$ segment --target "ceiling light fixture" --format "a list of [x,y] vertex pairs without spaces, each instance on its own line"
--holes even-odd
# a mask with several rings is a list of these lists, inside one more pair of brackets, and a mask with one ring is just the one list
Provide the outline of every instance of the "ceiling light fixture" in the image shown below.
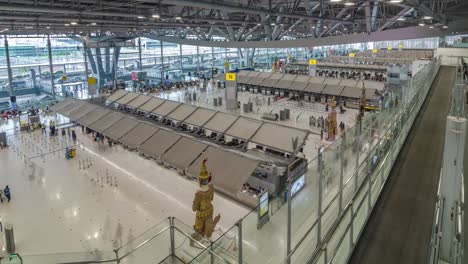
[[423,19],[426,20],[430,20],[434,18],[431,16],[424,16]]
[[402,0],[390,0],[389,4],[390,3],[401,3],[404,1]]
[[71,25],[67,23],[66,25],[65,23],[65,26],[69,26]]
[[275,23],[271,23],[271,26],[275,26]]
[[404,21],[407,20],[403,17],[400,17],[396,20],[400,21]]
[[424,23],[420,23],[417,25],[421,26],[425,26],[425,24]]
[[50,29],[50,26],[46,26],[46,29]]
[[75,22],[72,22],[69,24],[73,25],[77,25],[79,23]]
[[330,2],[336,2],[334,3],[339,2],[344,1],[342,0],[330,0]]
[[181,20],[183,18],[179,16],[176,16],[175,19],[177,20]]
[[431,26],[428,28],[432,29],[435,27]]
[[159,19],[160,17],[160,15],[158,14],[153,14],[152,17],[155,18]]
[[446,29],[449,27],[446,25],[444,25],[443,28]]
[[139,19],[145,19],[145,16],[140,16],[142,15],[136,17]]
[[356,4],[353,2],[345,2],[344,5],[347,6],[353,6]]

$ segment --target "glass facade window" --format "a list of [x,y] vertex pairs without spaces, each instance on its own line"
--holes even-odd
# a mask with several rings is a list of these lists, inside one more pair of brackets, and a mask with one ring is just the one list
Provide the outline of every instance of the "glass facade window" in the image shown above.
[[[86,59],[88,64],[85,68],[85,51],[83,45],[80,41],[58,35],[50,36],[53,70],[51,70],[49,61],[47,43],[47,36],[40,35],[36,36],[14,36],[8,37],[12,74],[13,78],[12,83],[15,94],[31,93],[32,89],[41,90],[51,94],[53,81],[57,94],[63,95],[65,91],[71,92],[81,86],[67,85],[64,91],[62,83],[81,83],[82,87],[86,87],[86,78],[85,69],[88,68],[88,75],[99,79],[100,87],[116,85],[114,79],[128,87],[132,85],[132,72],[140,70],[146,72],[147,84],[159,84],[166,81],[173,82],[183,81],[190,77],[203,76],[212,77],[212,68],[216,68],[218,73],[224,72],[227,64],[230,70],[249,68],[262,71],[271,71],[275,63],[287,63],[306,60],[310,58],[323,58],[333,55],[345,55],[351,51],[394,48],[413,49],[432,49],[442,46],[463,46],[462,40],[466,35],[449,36],[440,38],[427,38],[396,41],[386,41],[298,48],[239,48],[201,47],[163,42],[161,51],[161,42],[147,38],[143,38],[131,40],[131,44],[118,49],[118,62],[116,68],[114,64],[115,48],[88,48]],[[2,98],[9,96],[8,75],[6,59],[0,59],[0,89]],[[5,58],[4,38],[0,44],[0,58]],[[139,41],[141,42],[141,57],[140,52]],[[224,40],[218,38],[214,40]]]

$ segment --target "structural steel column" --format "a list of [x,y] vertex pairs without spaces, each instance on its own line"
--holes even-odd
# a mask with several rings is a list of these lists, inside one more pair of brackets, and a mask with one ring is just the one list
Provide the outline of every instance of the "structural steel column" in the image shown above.
[[141,71],[142,69],[142,57],[141,42],[141,38],[138,38],[138,44],[139,60],[139,69],[137,70]]
[[113,72],[114,85],[114,89],[117,89],[117,81],[118,63],[118,59],[117,48],[114,48],[113,57]]
[[83,42],[83,49],[85,69],[85,81],[86,87],[87,87],[89,75],[88,72],[88,65],[87,54],[87,50],[86,43]]
[[200,69],[199,53],[199,47],[197,44],[197,73],[199,73]]
[[51,85],[52,95],[55,100],[55,94],[54,77],[53,64],[52,59],[51,44],[50,39],[50,35],[47,35],[47,44],[48,52],[49,64],[51,75]]
[[214,47],[211,47],[212,62],[212,68],[216,67],[215,66],[215,62],[213,61],[215,61],[214,52]]
[[8,82],[9,85],[10,101],[12,96],[14,96],[13,87],[13,80],[11,66],[10,58],[9,53],[9,46],[8,44],[7,35],[4,35],[4,41],[6,60],[7,64]]
[[183,69],[183,63],[182,48],[182,44],[179,44],[180,62],[180,68],[182,75],[184,74]]
[[163,47],[163,43],[164,42],[160,41],[160,49],[161,65],[161,84],[164,84],[164,78],[165,80],[164,71],[164,60]]

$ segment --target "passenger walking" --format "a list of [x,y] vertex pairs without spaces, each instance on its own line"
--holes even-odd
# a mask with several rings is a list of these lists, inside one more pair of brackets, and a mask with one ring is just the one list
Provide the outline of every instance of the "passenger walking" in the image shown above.
[[8,202],[10,202],[11,198],[11,195],[9,186],[7,185],[4,190],[5,197],[6,197]]
[[73,142],[76,142],[77,137],[75,131],[73,130],[72,129],[71,134]]

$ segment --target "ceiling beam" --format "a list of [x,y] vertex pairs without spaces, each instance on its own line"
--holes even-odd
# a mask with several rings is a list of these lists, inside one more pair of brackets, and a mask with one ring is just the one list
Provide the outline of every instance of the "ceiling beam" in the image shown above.
[[405,16],[409,13],[410,13],[415,9],[411,7],[407,7],[402,10],[396,15],[391,18],[387,21],[381,26],[378,29],[378,31],[381,31],[394,24],[400,17],[404,17]]
[[[313,16],[294,13],[282,12],[278,12],[274,10],[270,10],[263,8],[250,6],[246,6],[233,4],[229,4],[225,2],[221,3],[212,1],[213,2],[209,2],[205,0],[189,1],[191,0],[160,0],[160,2],[165,4],[172,5],[187,6],[211,9],[217,9],[222,10],[226,12],[241,12],[246,13],[267,15],[278,16],[300,19],[302,18],[307,20],[312,21],[320,20],[320,17],[315,17]],[[328,19],[324,18],[324,21],[342,22],[344,21],[339,20],[333,19]],[[152,2],[149,0],[137,0],[140,2]],[[349,23],[345,21],[344,22]]]

